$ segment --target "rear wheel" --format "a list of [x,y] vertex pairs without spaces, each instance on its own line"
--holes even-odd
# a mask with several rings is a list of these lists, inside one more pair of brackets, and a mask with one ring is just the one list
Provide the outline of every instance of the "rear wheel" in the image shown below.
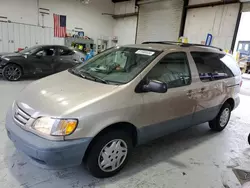
[[22,71],[21,67],[15,64],[10,64],[6,65],[3,69],[2,74],[4,79],[11,81],[16,81],[20,80],[20,79],[22,76]]
[[224,130],[228,123],[230,119],[231,113],[231,105],[229,103],[225,103],[222,107],[219,113],[214,120],[210,121],[209,124],[210,128],[214,131],[220,131]]
[[248,142],[250,146],[250,133],[248,136]]
[[110,177],[118,173],[125,165],[127,161],[131,151],[132,147],[132,140],[130,136],[127,132],[121,131],[112,131],[98,137],[97,138],[94,142],[94,143],[88,152],[86,161],[86,165],[88,169],[92,175],[98,178],[103,178]]

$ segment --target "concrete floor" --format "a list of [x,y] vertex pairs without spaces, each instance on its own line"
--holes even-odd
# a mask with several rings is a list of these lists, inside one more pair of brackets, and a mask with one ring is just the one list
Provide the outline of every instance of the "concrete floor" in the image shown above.
[[92,187],[113,188],[117,187],[122,188],[128,187],[147,188],[166,188],[214,188],[235,188],[242,187],[231,169],[236,168],[250,170],[250,147],[247,142],[247,137],[250,132],[250,116],[249,111],[250,97],[250,80],[244,80],[242,91],[240,106],[234,111],[230,122],[227,129],[221,133],[214,133],[210,131],[207,124],[203,124],[175,134],[159,139],[148,144],[137,148],[134,152],[127,165],[120,174],[112,178],[102,180],[94,178],[81,166],[73,168],[61,170],[46,170],[35,166],[21,153],[17,151],[7,137],[4,126],[5,116],[6,111],[21,90],[32,81],[10,82],[6,82],[0,79],[0,142],[0,187],[7,188],[14,188],[18,187],[29,188],[53,188],[58,187],[62,188],[66,187],[79,188]]

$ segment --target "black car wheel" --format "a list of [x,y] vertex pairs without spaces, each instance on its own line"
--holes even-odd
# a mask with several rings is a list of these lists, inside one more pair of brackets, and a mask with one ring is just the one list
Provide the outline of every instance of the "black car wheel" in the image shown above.
[[21,67],[15,64],[8,64],[10,65],[6,65],[3,69],[2,74],[4,79],[11,81],[16,81],[20,80],[20,79],[22,76],[22,71]]
[[86,165],[88,169],[92,175],[98,178],[103,178],[110,177],[118,173],[125,165],[127,161],[131,151],[132,147],[132,140],[130,136],[127,132],[121,131],[112,131],[98,137],[94,142],[94,143],[89,151],[87,155]]
[[229,103],[225,103],[222,107],[219,113],[214,120],[213,120],[209,122],[209,127],[210,125],[211,130],[219,132],[223,130],[224,130],[228,123],[230,119],[231,113],[231,107]]

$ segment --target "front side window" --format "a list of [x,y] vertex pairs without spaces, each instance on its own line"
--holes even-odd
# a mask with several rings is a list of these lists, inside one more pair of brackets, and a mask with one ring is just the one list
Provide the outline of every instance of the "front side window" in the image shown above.
[[147,77],[147,79],[152,80],[156,80],[167,83],[169,89],[170,88],[174,88],[183,86],[188,85],[191,83],[191,76],[189,67],[188,60],[186,53],[182,52],[177,52],[175,53],[171,53],[167,55],[156,64],[149,73]]
[[78,66],[72,69],[72,72],[75,72],[77,74],[84,74],[93,78],[97,78],[107,82],[112,82],[118,84],[124,84],[130,82],[134,78],[150,63],[162,52],[155,50],[150,50],[128,47],[117,47],[106,51],[94,57],[85,63]]
[[37,55],[41,56],[45,56],[43,57],[48,56],[54,56],[55,54],[55,48],[51,47],[49,48],[45,48],[37,52]]
[[231,70],[231,69],[228,68],[224,62],[227,62],[226,57],[227,59],[227,55],[223,54],[216,53],[210,52],[191,52],[191,54],[193,58],[197,68],[199,75],[200,78],[202,82],[206,82],[223,79],[227,78],[232,77],[234,76]]

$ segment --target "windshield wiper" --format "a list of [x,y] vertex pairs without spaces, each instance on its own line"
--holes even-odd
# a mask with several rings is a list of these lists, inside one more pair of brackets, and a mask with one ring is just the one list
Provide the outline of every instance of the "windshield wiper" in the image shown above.
[[80,71],[79,73],[81,77],[86,78],[88,78],[85,76],[88,76],[95,80],[96,81],[98,81],[105,84],[109,84],[109,82],[99,77],[95,76],[88,72],[84,71]]
[[79,76],[85,79],[88,79],[93,80],[97,82],[100,82],[105,84],[109,84],[109,82],[103,79],[93,75],[91,73],[84,71],[77,71],[74,69],[69,69],[69,73],[70,72],[75,75]]

